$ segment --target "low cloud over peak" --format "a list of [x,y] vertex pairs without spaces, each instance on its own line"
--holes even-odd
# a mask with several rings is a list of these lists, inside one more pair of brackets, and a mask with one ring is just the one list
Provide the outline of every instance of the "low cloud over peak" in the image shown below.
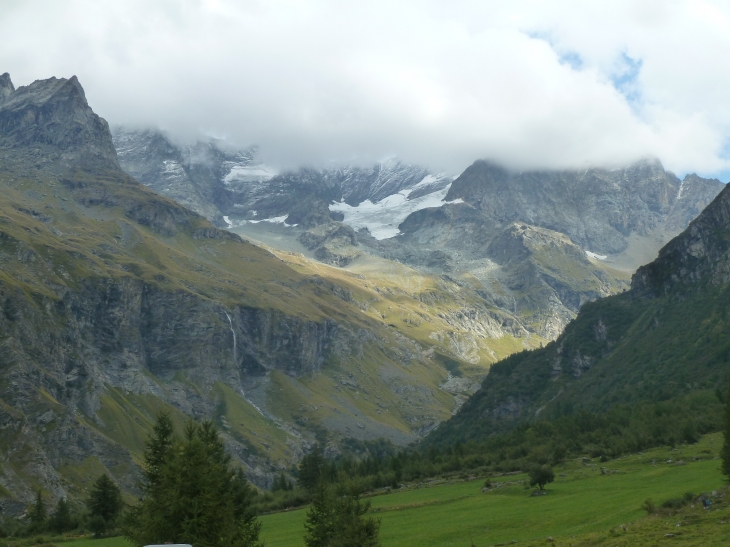
[[351,3],[333,1],[131,1],[114,3],[46,0],[32,3],[6,2],[0,22],[0,71],[9,71],[16,85],[51,76],[78,75],[93,108],[112,123],[157,126],[184,140],[209,134],[240,145],[257,144],[265,161],[280,168],[344,161],[365,163],[392,156],[456,174],[476,158],[487,158],[515,169],[615,166],[653,155],[679,174],[690,171],[721,176],[729,168],[730,102],[726,97],[730,75],[723,67],[730,50],[730,10],[723,2],[681,1],[541,2],[537,0],[505,3],[416,1]]

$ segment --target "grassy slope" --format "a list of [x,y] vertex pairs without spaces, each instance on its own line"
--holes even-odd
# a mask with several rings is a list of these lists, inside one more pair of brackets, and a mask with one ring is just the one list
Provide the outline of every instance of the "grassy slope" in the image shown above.
[[[446,318],[462,311],[465,307],[478,306],[482,301],[476,292],[486,288],[472,275],[463,275],[460,286],[434,275],[425,274],[407,266],[393,261],[372,257],[353,263],[345,269],[330,266],[310,260],[300,254],[269,249],[297,271],[307,275],[319,275],[349,289],[354,299],[366,315],[376,321],[381,321],[399,333],[458,360],[450,340],[466,334],[474,333]],[[547,341],[536,335],[525,338],[517,338],[509,334],[497,337],[477,336],[479,363],[459,362],[459,374],[481,380],[491,364],[517,351],[538,347]],[[437,332],[449,333],[443,337],[433,336]],[[494,309],[495,316],[500,310]]]
[[[723,485],[716,456],[722,441],[721,435],[716,434],[705,437],[695,445],[651,450],[642,455],[636,454],[602,464],[595,460],[587,464],[580,461],[571,461],[556,468],[556,481],[548,486],[548,496],[531,497],[521,482],[525,475],[492,478],[492,482],[503,481],[504,485],[487,493],[481,493],[483,478],[446,484],[427,485],[372,498],[373,510],[382,520],[381,535],[384,547],[468,546],[472,540],[479,546],[518,541],[521,545],[544,544],[546,537],[551,536],[561,545],[608,545],[604,540],[620,536],[624,539],[609,545],[649,545],[666,533],[677,532],[675,525],[681,518],[646,517],[641,505],[646,498],[652,498],[658,505],[668,499],[680,497],[686,492],[711,492]],[[301,546],[305,509],[263,516],[262,535],[270,547]],[[722,516],[716,515],[704,521],[705,530],[699,537],[718,537],[718,542],[707,541],[704,545],[721,545],[719,538],[730,539],[730,533],[717,524],[730,516],[730,510],[724,509]],[[612,473],[601,475],[601,466],[607,467]],[[622,524],[627,525],[627,532],[616,528]],[[675,465],[681,459],[685,465]]]

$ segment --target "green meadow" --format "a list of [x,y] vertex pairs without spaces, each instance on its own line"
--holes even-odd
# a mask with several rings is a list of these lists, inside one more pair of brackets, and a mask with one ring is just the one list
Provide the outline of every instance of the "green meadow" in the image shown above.
[[132,544],[123,537],[119,536],[115,537],[94,539],[96,538],[85,538],[67,541],[60,543],[63,547],[132,547]]
[[[719,490],[724,482],[719,470],[718,452],[722,442],[721,434],[707,435],[698,444],[657,449],[605,462],[586,459],[573,460],[555,468],[556,480],[547,486],[545,496],[532,496],[524,474],[490,477],[494,488],[482,493],[483,478],[456,478],[452,480],[411,485],[404,489],[371,498],[373,512],[382,519],[381,538],[384,547],[470,546],[473,542],[476,546],[518,543],[543,543],[551,536],[556,544],[601,545],[604,534],[609,540],[618,539],[611,530],[642,530],[662,517],[648,517],[641,505],[649,497],[659,506],[666,500],[680,497],[689,492],[697,494]],[[262,536],[268,547],[302,546],[306,509],[301,509],[262,516]],[[633,544],[642,544],[638,535]]]

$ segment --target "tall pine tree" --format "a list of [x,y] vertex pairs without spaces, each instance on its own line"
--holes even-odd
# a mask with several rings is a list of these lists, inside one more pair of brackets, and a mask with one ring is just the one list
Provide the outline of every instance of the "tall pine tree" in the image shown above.
[[199,425],[191,420],[186,426],[181,439],[175,438],[169,416],[162,415],[158,421],[145,451],[145,480],[142,486],[143,497],[138,506],[132,510],[127,526],[127,535],[136,545],[159,544],[168,542],[193,544],[197,547],[256,547],[261,545],[258,539],[260,524],[250,509],[253,492],[242,472],[233,469],[228,455],[215,427],[210,421]]
[[65,498],[60,498],[55,509],[49,520],[49,527],[53,532],[62,533],[71,530],[74,526],[69,506]]
[[37,492],[36,499],[31,509],[30,515],[31,525],[34,530],[38,531],[42,530],[46,523],[47,513],[45,503],[40,488]]
[[312,496],[312,503],[306,517],[304,540],[306,547],[380,547],[379,531],[380,527],[380,520],[365,515],[370,509],[370,502],[362,503],[357,492],[353,488],[341,485],[336,492],[322,480],[316,486]]
[[123,507],[123,503],[120,490],[116,484],[105,474],[102,474],[93,485],[89,500],[87,502],[92,517],[97,516],[102,518],[106,524],[107,528],[113,527]]
[[725,397],[724,404],[725,404],[724,419],[724,442],[721,451],[721,470],[729,482],[730,480],[730,380],[728,386],[728,391]]

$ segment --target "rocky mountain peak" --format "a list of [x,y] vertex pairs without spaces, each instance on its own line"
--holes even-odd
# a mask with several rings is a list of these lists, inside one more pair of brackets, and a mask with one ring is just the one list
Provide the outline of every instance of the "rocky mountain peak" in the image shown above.
[[501,223],[517,221],[564,233],[575,243],[588,250],[605,255],[615,255],[627,250],[632,236],[645,237],[670,221],[670,232],[679,232],[692,217],[687,216],[698,209],[692,203],[679,198],[691,196],[696,203],[707,204],[723,186],[717,181],[705,181],[700,184],[693,179],[683,183],[673,173],[666,171],[658,159],[647,158],[621,169],[585,169],[512,172],[486,161],[477,161],[454,181],[446,197],[446,201],[461,199]]
[[[119,169],[116,154],[107,122],[93,112],[86,99],[83,88],[76,77],[58,79],[54,77],[14,89],[7,74],[0,77],[0,97],[5,97],[0,103],[0,150],[13,150],[12,160],[39,165],[37,158],[43,157],[41,164],[59,163],[66,167],[83,164],[89,167]],[[20,153],[24,147],[26,153]]]
[[0,102],[4,101],[9,95],[15,91],[15,89],[10,77],[9,73],[0,74]]
[[[637,293],[657,296],[671,292],[677,286],[687,286],[716,285],[730,282],[730,188],[726,186],[720,193],[689,226],[686,230],[660,250],[658,258],[653,262],[640,268],[632,278],[632,290]],[[685,178],[686,183],[696,182],[695,176]]]

